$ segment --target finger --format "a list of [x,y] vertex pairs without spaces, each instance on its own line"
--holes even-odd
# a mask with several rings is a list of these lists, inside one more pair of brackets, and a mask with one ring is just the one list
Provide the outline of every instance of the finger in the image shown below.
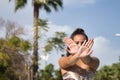
[[66,49],[67,52],[71,54],[75,54],[70,51],[72,50]]
[[66,37],[64,37],[64,41],[68,47],[69,43],[70,45],[70,39]]
[[93,50],[90,50],[87,55],[91,55],[93,52]]
[[82,54],[80,53],[84,51],[82,50],[86,50],[84,49],[85,47],[84,46],[86,42],[86,39],[81,46],[79,48],[77,52],[77,53]]
[[80,46],[85,46],[86,44],[86,40],[84,40],[83,44]]
[[90,48],[91,49],[93,45],[93,39],[91,39],[86,43],[86,47]]
[[65,49],[66,51],[70,53],[70,50],[69,49]]
[[85,39],[82,45],[81,44],[78,50],[78,53],[81,53],[83,48],[84,48],[85,44],[86,44],[86,40]]
[[94,41],[92,41],[90,45],[89,43],[89,49],[91,49],[94,43]]
[[90,39],[86,42],[85,46],[88,47],[92,40]]
[[64,42],[68,44],[71,42],[71,39],[67,37],[64,37]]
[[86,48],[87,46],[90,41],[89,39],[85,44]]
[[[69,47],[74,44],[76,43],[71,39],[66,37],[64,37],[64,41],[68,47]],[[72,45],[72,43],[73,43],[73,44]]]

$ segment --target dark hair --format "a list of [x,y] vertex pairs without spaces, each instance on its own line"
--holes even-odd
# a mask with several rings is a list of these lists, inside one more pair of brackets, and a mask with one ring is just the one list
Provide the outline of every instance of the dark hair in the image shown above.
[[[70,37],[72,39],[75,37],[73,36],[80,34],[80,35],[84,35],[86,39],[86,41],[88,41],[88,37],[85,32],[82,28],[78,28],[74,31],[73,32]],[[67,52],[67,56],[69,56],[71,54]],[[68,47],[68,49],[69,49],[69,48]]]
[[88,41],[88,37],[83,29],[79,28],[78,28],[71,34],[70,38],[71,37],[72,40],[74,36],[80,34],[80,35],[84,35],[87,41]]

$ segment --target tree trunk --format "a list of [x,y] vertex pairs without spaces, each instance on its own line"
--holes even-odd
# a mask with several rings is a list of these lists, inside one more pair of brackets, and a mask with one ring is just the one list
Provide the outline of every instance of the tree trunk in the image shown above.
[[39,15],[39,7],[37,3],[35,1],[34,3],[34,38],[33,49],[34,47],[33,54],[33,80],[37,80],[38,72],[38,27],[37,22]]

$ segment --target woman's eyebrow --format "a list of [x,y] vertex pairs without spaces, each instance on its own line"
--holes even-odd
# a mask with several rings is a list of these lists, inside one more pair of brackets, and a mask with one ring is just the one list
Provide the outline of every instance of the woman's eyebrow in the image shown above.
[[76,44],[80,44],[79,43],[83,44],[84,41],[80,42],[81,41],[75,41]]

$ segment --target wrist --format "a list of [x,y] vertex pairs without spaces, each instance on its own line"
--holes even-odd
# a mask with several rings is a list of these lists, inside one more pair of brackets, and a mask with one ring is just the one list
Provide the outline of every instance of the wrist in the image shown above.
[[75,64],[79,59],[80,58],[76,55],[72,55],[70,62],[72,62],[72,64]]
[[81,58],[81,59],[85,64],[89,64],[91,61],[93,59],[89,56],[85,57]]

